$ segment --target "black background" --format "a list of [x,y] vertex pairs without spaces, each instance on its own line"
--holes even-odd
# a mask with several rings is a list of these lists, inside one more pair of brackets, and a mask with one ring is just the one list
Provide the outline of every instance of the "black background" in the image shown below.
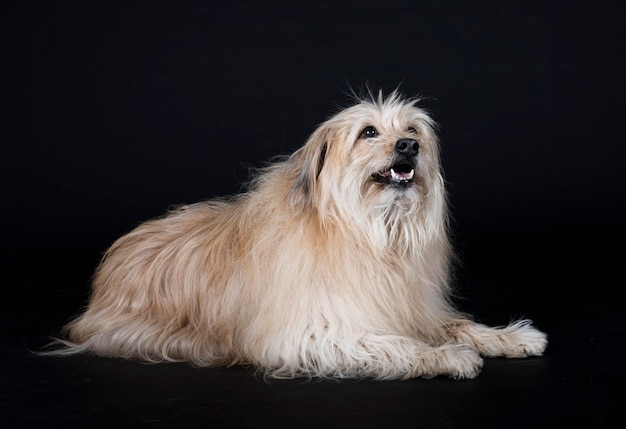
[[[207,2],[3,2],[0,11],[1,57],[0,188],[3,201],[0,258],[5,295],[2,325],[7,338],[4,401],[8,420],[34,425],[54,422],[85,427],[107,422],[136,424],[154,419],[171,426],[189,427],[203,423],[248,426],[271,422],[305,425],[309,422],[412,423],[446,427],[462,425],[493,426],[582,421],[600,427],[617,415],[615,390],[623,383],[623,319],[624,163],[624,12],[600,2],[481,1],[347,1]],[[109,243],[141,221],[162,214],[171,206],[239,192],[250,168],[299,147],[320,122],[350,101],[345,91],[365,85],[424,97],[422,104],[439,123],[443,164],[452,206],[454,242],[463,262],[458,271],[459,305],[487,323],[502,324],[515,317],[529,316],[551,335],[547,357],[522,361],[490,360],[478,380],[460,383],[443,380],[359,384],[267,385],[242,370],[196,370],[183,366],[148,366],[86,357],[64,360],[33,358],[22,350],[38,346],[86,302],[90,274]],[[531,400],[532,406],[520,410],[511,404]],[[336,402],[349,401],[344,412]],[[182,395],[188,402],[170,402]],[[153,387],[163,395],[151,396]]]

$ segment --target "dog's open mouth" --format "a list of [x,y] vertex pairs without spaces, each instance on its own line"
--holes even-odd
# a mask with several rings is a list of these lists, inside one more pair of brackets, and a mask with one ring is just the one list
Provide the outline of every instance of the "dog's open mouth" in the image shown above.
[[415,174],[415,170],[413,165],[406,163],[401,163],[399,164],[395,164],[388,169],[382,170],[374,173],[373,178],[376,182],[392,185],[407,185],[412,183]]

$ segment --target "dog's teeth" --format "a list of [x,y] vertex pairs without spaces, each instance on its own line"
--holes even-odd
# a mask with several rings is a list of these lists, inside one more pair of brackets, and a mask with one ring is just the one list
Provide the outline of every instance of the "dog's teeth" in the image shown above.
[[406,181],[411,180],[414,176],[414,172],[413,168],[409,173],[397,173],[392,167],[390,170],[392,180],[401,181]]

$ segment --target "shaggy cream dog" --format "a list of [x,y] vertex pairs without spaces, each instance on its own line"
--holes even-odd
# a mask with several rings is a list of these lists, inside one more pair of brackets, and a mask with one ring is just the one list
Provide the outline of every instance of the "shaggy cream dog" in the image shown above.
[[148,221],[115,242],[107,252],[94,278],[91,298],[87,310],[65,328],[68,337],[56,354],[90,352],[102,356],[138,359],[146,361],[188,361],[201,366],[250,365],[273,377],[334,377],[398,379],[444,375],[456,378],[474,378],[481,370],[483,356],[527,357],[541,355],[547,344],[547,337],[524,319],[498,329],[473,322],[450,305],[450,250],[447,232],[446,199],[433,120],[412,101],[394,93],[387,98],[369,95],[322,124],[299,151],[261,171],[247,192],[230,199],[216,200],[180,207],[160,219]]

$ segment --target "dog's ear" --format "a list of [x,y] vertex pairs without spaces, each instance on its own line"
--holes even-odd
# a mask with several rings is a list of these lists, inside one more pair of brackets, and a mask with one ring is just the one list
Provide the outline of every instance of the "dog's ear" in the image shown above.
[[313,198],[316,192],[318,185],[319,178],[324,166],[328,149],[329,134],[329,128],[326,126],[322,126],[315,131],[304,146],[298,150],[289,158],[289,162],[294,171],[295,181],[291,191],[290,199],[292,207],[306,207],[314,203]]

